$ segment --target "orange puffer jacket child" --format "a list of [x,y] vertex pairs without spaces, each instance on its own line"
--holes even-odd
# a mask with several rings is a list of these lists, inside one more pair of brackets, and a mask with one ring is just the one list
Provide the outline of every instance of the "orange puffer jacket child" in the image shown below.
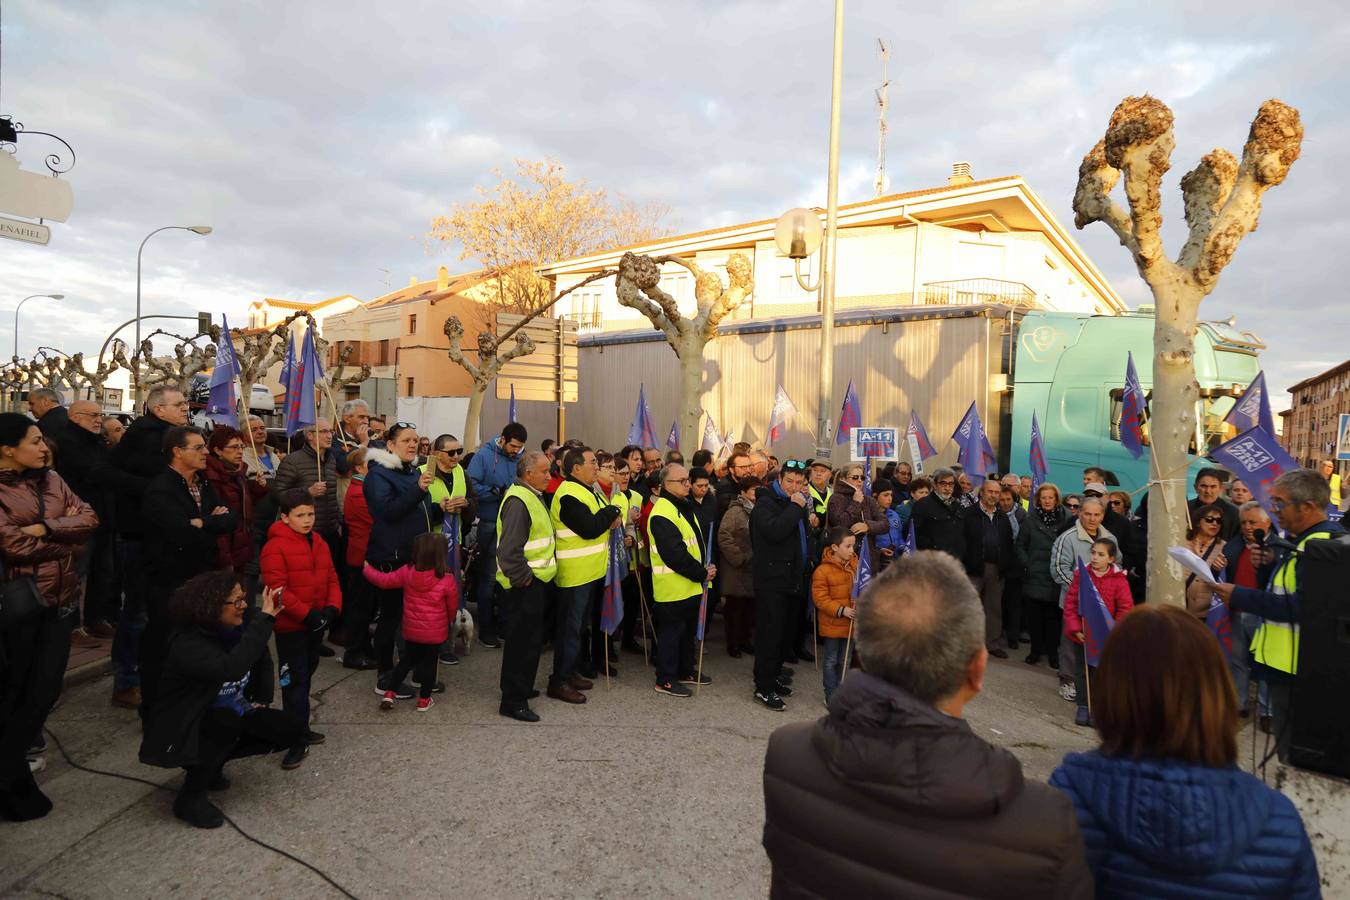
[[281,599],[283,608],[276,619],[275,629],[278,634],[314,630],[304,622],[311,612],[322,613],[327,606],[341,612],[342,595],[328,546],[317,533],[302,535],[291,529],[285,522],[277,521],[271,525],[260,557],[261,583],[266,588],[283,588]]
[[403,589],[403,611],[402,630],[406,640],[424,644],[440,644],[447,640],[449,625],[459,606],[459,593],[455,579],[450,573],[439,577],[434,570],[419,570],[408,564],[388,573],[382,572],[367,563],[363,569],[366,579],[381,589]]
[[812,577],[812,598],[818,612],[817,619],[820,636],[824,638],[847,638],[850,633],[850,619],[843,615],[842,609],[856,606],[851,594],[857,570],[857,557],[852,554],[844,564],[835,556],[832,547],[826,547],[821,563],[815,570]]

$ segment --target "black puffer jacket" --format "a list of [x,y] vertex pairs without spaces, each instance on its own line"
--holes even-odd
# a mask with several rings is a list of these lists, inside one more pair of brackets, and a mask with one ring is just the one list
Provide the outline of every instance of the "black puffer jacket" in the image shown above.
[[138,541],[143,536],[142,505],[145,491],[149,484],[167,465],[163,446],[165,435],[174,426],[152,414],[146,414],[133,422],[113,451],[113,461],[126,476],[121,483],[118,498],[116,525],[118,535]]
[[1057,538],[1073,524],[1074,520],[1065,508],[1061,506],[1056,508],[1054,517],[1049,525],[1044,521],[1039,511],[1034,509],[1029,511],[1019,532],[1015,547],[1023,568],[1022,597],[1042,602],[1057,602],[1062,589],[1054,580],[1051,574],[1051,551]]
[[758,489],[754,508],[750,515],[750,533],[753,553],[752,558],[753,581],[756,594],[763,592],[783,592],[794,593],[804,591],[808,560],[804,557],[801,547],[801,532],[799,527],[810,513],[810,503],[803,507],[778,494],[772,485]]
[[766,820],[763,841],[772,865],[772,897],[892,897],[1091,898],[1093,885],[1073,806],[1065,795],[1041,783],[1024,781],[1019,761],[1008,751],[986,743],[961,719],[950,717],[876,677],[855,670],[832,697],[827,718],[780,727],[770,738],[764,773]]

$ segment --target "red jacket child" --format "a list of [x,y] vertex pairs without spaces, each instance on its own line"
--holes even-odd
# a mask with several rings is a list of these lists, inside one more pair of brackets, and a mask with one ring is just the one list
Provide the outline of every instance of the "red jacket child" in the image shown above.
[[[1119,566],[1113,565],[1103,574],[1099,575],[1088,566],[1087,570],[1113,621],[1117,621],[1132,608],[1133,603],[1126,574]],[[1079,607],[1078,576],[1069,583],[1063,613],[1064,632],[1074,643],[1082,643],[1078,636],[1084,629]]]
[[299,534],[283,521],[277,521],[270,526],[260,559],[262,586],[270,588],[284,588],[281,598],[284,607],[276,619],[275,630],[278,634],[315,630],[315,622],[305,622],[312,612],[321,616],[329,606],[334,610],[333,617],[341,611],[342,596],[328,546],[317,533]]
[[343,507],[343,516],[348,528],[346,554],[346,564],[350,567],[359,568],[363,565],[373,523],[364,495],[364,479],[353,478],[346,494]]
[[419,570],[408,564],[388,573],[382,572],[366,563],[364,573],[367,580],[381,589],[403,589],[403,611],[402,630],[406,640],[423,644],[441,644],[448,638],[449,624],[459,607],[459,591],[453,574],[438,576],[434,569]]

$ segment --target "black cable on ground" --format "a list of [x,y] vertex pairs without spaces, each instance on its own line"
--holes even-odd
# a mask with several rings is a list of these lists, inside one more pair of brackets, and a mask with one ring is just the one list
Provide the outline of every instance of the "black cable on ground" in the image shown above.
[[[289,852],[267,843],[247,833],[232,819],[222,812],[225,821],[237,832],[248,841],[279,855],[307,869],[316,874],[341,894],[351,900],[360,900],[356,896],[319,868]],[[89,773],[143,784],[159,790],[174,791],[171,787],[135,776],[95,769],[75,762],[68,753],[57,735],[48,727],[44,726],[45,733],[52,739],[63,758],[72,768]]]

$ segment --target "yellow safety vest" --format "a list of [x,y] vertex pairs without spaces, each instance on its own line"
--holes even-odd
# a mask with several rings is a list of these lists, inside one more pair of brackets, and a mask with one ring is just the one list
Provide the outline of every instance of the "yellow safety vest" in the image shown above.
[[827,486],[823,498],[814,485],[808,485],[812,497],[814,501],[814,511],[820,519],[822,524],[824,524],[827,511],[828,502],[832,496],[833,491]]
[[[1296,623],[1277,622],[1265,620],[1254,635],[1250,648],[1255,661],[1276,670],[1291,674],[1297,674],[1299,627]],[[1277,570],[1272,580],[1271,592],[1282,596],[1296,593],[1298,588],[1296,567],[1297,557],[1291,554]],[[1331,538],[1330,532],[1314,532],[1304,537],[1297,546],[1301,552],[1309,540]]]
[[669,520],[676,526],[690,555],[702,562],[702,551],[696,531],[667,498],[661,497],[656,501],[648,518],[647,526],[653,576],[653,599],[657,602],[675,602],[702,594],[703,582],[689,580],[664,564],[656,544],[650,533],[652,522],[658,518]]
[[[501,534],[501,507],[505,505],[505,500],[512,497],[521,498],[530,516],[530,530],[523,548],[524,557],[536,579],[546,583],[554,580],[558,570],[555,554],[554,532],[550,517],[539,496],[529,489],[513,483],[505,493],[498,509],[496,534]],[[511,586],[500,565],[500,558],[498,557],[495,580],[506,590]]]
[[599,537],[588,539],[580,537],[563,523],[559,515],[562,499],[570,496],[580,501],[592,513],[597,513],[607,503],[598,493],[573,481],[564,481],[555,492],[550,514],[556,541],[556,555],[558,566],[557,585],[564,588],[575,587],[604,578],[608,551],[608,532],[602,533]]
[[1341,488],[1342,486],[1341,475],[1333,473],[1329,480],[1329,485],[1331,494],[1330,498],[1330,502],[1338,511],[1342,501]]
[[[433,474],[433,478],[428,490],[431,499],[438,508],[444,499],[461,498],[467,496],[467,485],[463,467],[458,465],[452,470],[451,475],[452,486],[448,488],[437,469],[434,460],[430,460],[422,467],[421,472]],[[434,529],[439,531],[443,526],[443,522]]]

